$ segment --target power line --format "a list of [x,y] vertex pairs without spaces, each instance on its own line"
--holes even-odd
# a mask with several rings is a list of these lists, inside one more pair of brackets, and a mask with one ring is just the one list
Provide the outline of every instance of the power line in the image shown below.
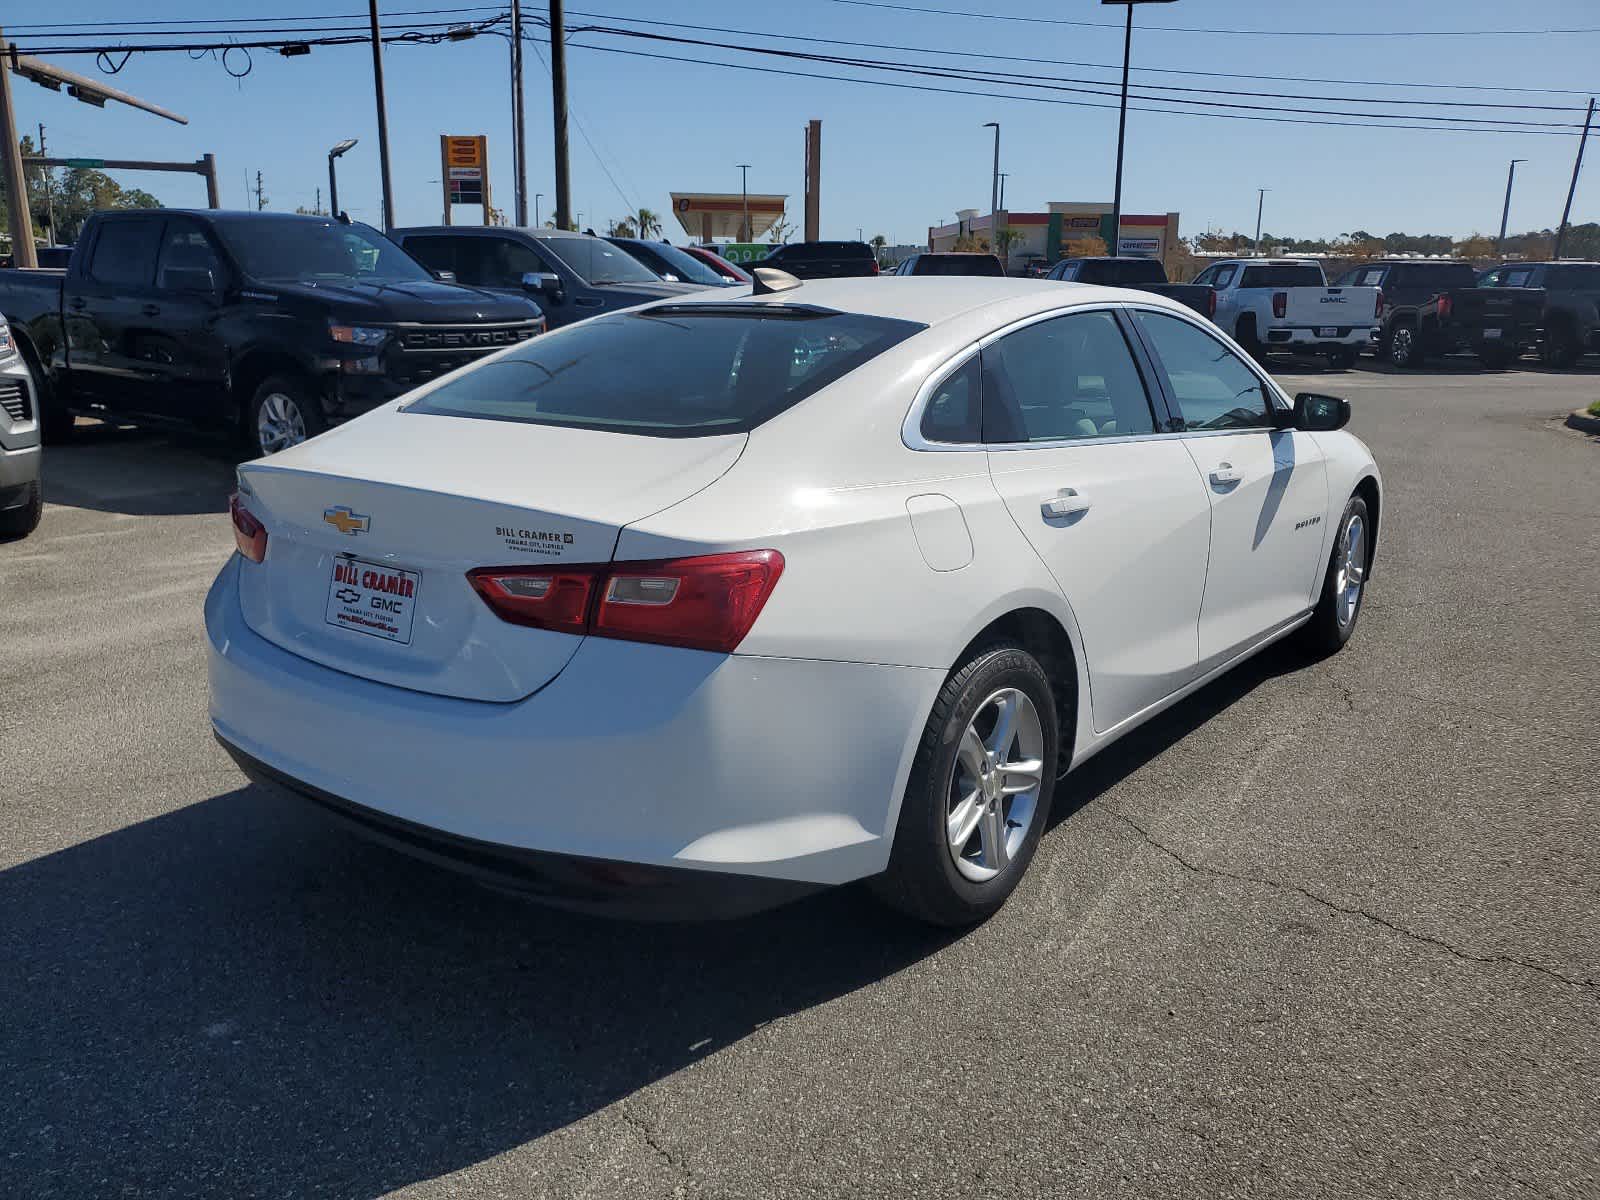
[[[623,203],[630,212],[637,212],[638,208],[625,193],[597,148],[569,100],[568,107],[569,116],[591,153]],[[550,73],[549,66],[535,39],[525,34],[524,39],[530,42],[536,58],[548,77]],[[525,24],[529,18],[524,18]]]
[[[36,32],[43,30],[122,27],[131,26],[169,26],[207,23],[263,25],[279,23],[344,19],[357,20],[359,15],[324,14],[270,17],[266,16],[234,19],[223,18],[145,19],[125,21],[61,22],[26,24],[9,23],[6,27],[14,33],[18,31]],[[505,11],[503,5],[480,5],[468,7],[382,11],[379,16],[384,19],[407,16],[444,15],[479,12],[498,13]]]
[[[726,62],[579,43],[574,43],[572,48],[654,60],[677,62],[766,74],[815,79],[917,91],[994,98],[1073,107],[1116,110],[1118,105],[1040,96],[947,87],[816,73],[791,69]],[[1489,124],[1478,127],[1382,123],[1369,120],[1346,121],[1233,113],[1198,112],[1131,105],[1129,111],[1311,126],[1451,132],[1497,133],[1555,137],[1574,136],[1556,130],[1499,128]]]
[[[779,33],[757,30],[629,17],[610,14],[569,10],[569,15],[641,25],[760,37],[769,39],[845,46],[855,48],[896,51],[1056,66],[1082,67],[1112,71],[1120,70],[1120,64],[988,53],[932,47],[911,46]],[[1586,89],[1538,88],[1483,84],[1385,80],[1361,80],[1142,66],[1131,66],[1132,72],[1196,77],[1327,84],[1346,86],[1494,92],[1550,95],[1587,96]],[[1395,103],[1425,103],[1395,99]]]
[[[1238,29],[1161,25],[1142,25],[1140,30],[1158,32],[1178,32],[1238,36],[1287,37],[1343,37],[1350,38],[1405,37],[1516,36],[1544,36],[1600,33],[1600,27],[1496,30],[1430,30],[1388,31],[1350,30],[1286,30]],[[884,0],[825,0],[830,3],[931,15],[957,16],[976,19],[1121,30],[1122,23],[1082,21],[1070,19],[944,9],[888,2]]]
[[[636,30],[591,26],[574,29],[574,33],[587,32],[856,68],[974,82],[1110,97],[1120,94],[1105,81],[1041,76],[1016,72],[974,71],[939,64],[913,63],[812,53],[803,51],[754,46]],[[1576,123],[1524,120],[1494,115],[1455,116],[1403,113],[1374,113],[1336,109],[1305,108],[1131,93],[1140,99],[1207,108],[1291,113],[1322,116],[1386,117],[1444,124],[1494,124],[1550,128],[1576,128]],[[1191,88],[1160,88],[1164,90],[1293,99],[1328,99],[1338,103],[1366,105],[1404,103],[1385,99],[1349,99],[1338,97],[1309,97],[1270,93],[1228,92]],[[1419,103],[1477,108],[1498,106],[1453,102],[1426,101]],[[1518,106],[1505,107],[1540,109],[1553,112],[1574,111],[1555,106]]]

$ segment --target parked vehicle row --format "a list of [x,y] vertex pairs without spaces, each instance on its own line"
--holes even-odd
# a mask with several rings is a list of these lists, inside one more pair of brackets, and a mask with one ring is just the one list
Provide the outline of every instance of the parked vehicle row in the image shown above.
[[1071,258],[1060,260],[1044,277],[1051,280],[1121,287],[1170,297],[1209,318],[1216,314],[1217,290],[1202,284],[1174,284],[1168,282],[1164,265],[1155,258],[1125,257]]

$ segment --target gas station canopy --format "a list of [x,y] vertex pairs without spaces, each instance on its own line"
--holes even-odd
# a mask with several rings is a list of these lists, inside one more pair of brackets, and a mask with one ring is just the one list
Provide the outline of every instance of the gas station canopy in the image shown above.
[[706,244],[717,238],[740,239],[747,201],[750,225],[749,240],[756,241],[781,220],[786,210],[787,195],[758,194],[688,193],[673,192],[671,196],[674,215],[690,238]]

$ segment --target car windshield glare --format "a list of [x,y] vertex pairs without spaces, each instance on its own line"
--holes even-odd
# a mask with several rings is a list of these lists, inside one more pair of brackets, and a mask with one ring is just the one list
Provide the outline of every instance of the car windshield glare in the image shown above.
[[747,304],[710,306],[678,305],[594,318],[532,340],[501,357],[460,374],[405,407],[407,412],[565,426],[666,437],[705,436],[750,431],[925,327],[915,322],[814,309]]
[[607,284],[660,283],[659,276],[624,250],[598,237],[576,236],[539,239],[538,245],[560,259],[583,280],[591,284]]
[[393,242],[369,227],[332,220],[319,221],[296,217],[253,216],[243,221],[218,220],[215,225],[245,274],[259,280],[393,283],[431,281],[430,273]]

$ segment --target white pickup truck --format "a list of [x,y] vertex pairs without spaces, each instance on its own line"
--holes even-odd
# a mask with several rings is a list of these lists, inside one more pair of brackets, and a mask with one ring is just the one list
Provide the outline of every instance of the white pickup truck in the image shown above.
[[1192,282],[1212,287],[1218,295],[1212,320],[1255,357],[1276,349],[1325,354],[1333,367],[1352,366],[1361,350],[1371,345],[1381,322],[1383,297],[1379,288],[1354,286],[1328,287],[1321,265],[1313,259],[1244,259],[1214,262]]

